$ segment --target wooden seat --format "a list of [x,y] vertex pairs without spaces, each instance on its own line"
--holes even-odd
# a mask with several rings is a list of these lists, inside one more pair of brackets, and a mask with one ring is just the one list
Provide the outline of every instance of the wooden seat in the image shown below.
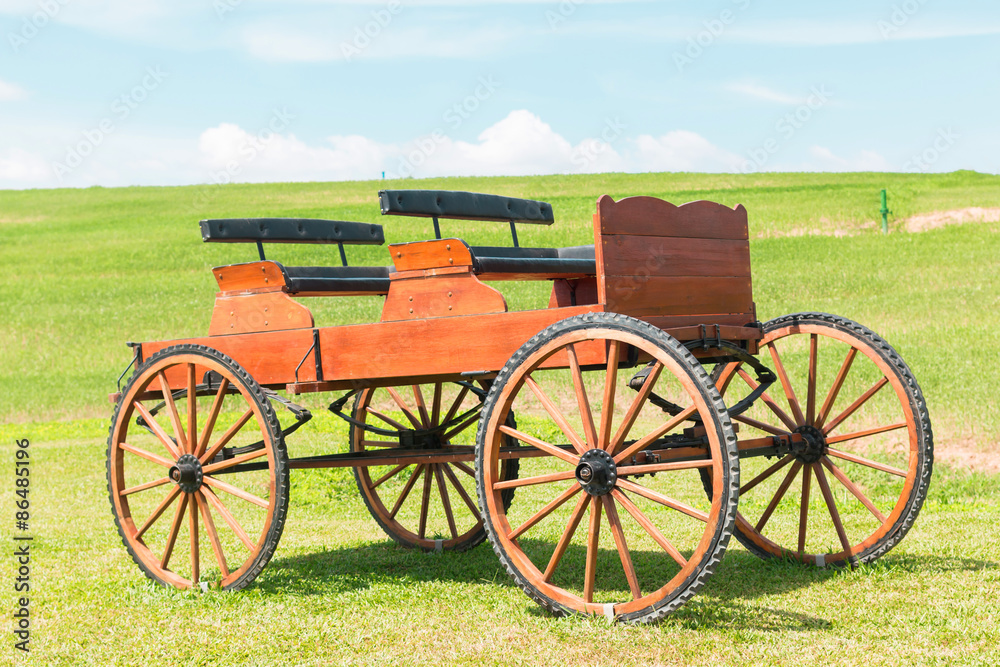
[[473,267],[476,274],[484,280],[567,279],[596,276],[595,250],[593,245],[559,248],[529,248],[491,247],[479,246],[470,248],[473,258]]

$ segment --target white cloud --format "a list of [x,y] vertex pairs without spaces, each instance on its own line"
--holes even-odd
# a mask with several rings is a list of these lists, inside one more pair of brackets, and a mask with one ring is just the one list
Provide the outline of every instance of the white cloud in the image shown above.
[[752,82],[739,82],[726,85],[726,89],[752,98],[787,105],[799,105],[805,103],[806,98],[786,94]]
[[28,97],[28,93],[19,85],[0,80],[0,102],[9,101],[18,101],[26,99]]
[[12,148],[4,154],[0,154],[0,184],[8,184],[17,187],[21,187],[46,184],[52,174],[46,161],[39,156],[19,148]]
[[891,168],[889,163],[883,156],[876,152],[867,150],[860,151],[856,156],[846,158],[836,155],[829,148],[815,145],[809,148],[809,153],[813,163],[803,166],[803,170],[828,171],[889,171]]
[[735,171],[739,170],[744,161],[741,157],[715,146],[699,134],[688,131],[676,130],[657,138],[650,135],[640,135],[635,141],[636,151],[629,156],[629,171]]

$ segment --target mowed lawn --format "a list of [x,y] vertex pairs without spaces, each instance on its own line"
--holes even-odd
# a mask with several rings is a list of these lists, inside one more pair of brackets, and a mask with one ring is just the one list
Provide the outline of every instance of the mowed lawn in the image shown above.
[[[994,665],[999,663],[1000,536],[1000,422],[995,371],[1000,327],[1000,222],[955,224],[909,234],[903,221],[914,215],[976,207],[1000,208],[1000,177],[970,173],[937,175],[825,174],[698,175],[686,174],[611,175],[320,184],[293,184],[0,192],[0,340],[0,408],[4,470],[13,471],[14,439],[30,438],[32,455],[32,655],[17,656],[9,632],[0,654],[26,664],[507,664],[576,665],[667,664]],[[197,220],[209,217],[299,216],[381,222],[391,243],[430,238],[430,222],[380,217],[376,195],[380,187],[457,189],[550,200],[557,216],[553,228],[521,226],[522,245],[553,246],[591,243],[593,206],[598,196],[654,195],[679,203],[700,198],[748,206],[755,296],[761,320],[796,311],[825,311],[855,319],[886,337],[909,363],[928,401],[938,451],[930,495],[915,526],[899,547],[875,564],[842,573],[755,558],[734,540],[719,571],[689,605],[655,627],[610,626],[603,619],[551,618],[515,587],[487,544],[466,553],[426,554],[403,549],[387,538],[369,516],[349,470],[293,472],[289,520],[275,557],[255,583],[239,594],[161,590],[146,580],[122,547],[110,514],[104,472],[110,393],[131,355],[124,341],[198,336],[206,332],[216,289],[210,267],[255,259],[252,246],[201,244]],[[346,450],[346,428],[322,409],[327,396],[305,398],[317,418],[288,441],[293,456]],[[307,300],[320,325],[378,320],[379,298]],[[480,245],[505,243],[506,225],[442,221],[444,233]],[[337,262],[336,248],[321,246],[269,247],[269,255],[290,265]],[[513,310],[545,306],[549,284],[501,285]],[[0,557],[4,609],[14,610],[13,559]],[[385,248],[348,248],[353,264],[387,264]],[[892,234],[881,235],[878,193],[889,188]],[[14,496],[9,492],[4,544],[11,545]]]

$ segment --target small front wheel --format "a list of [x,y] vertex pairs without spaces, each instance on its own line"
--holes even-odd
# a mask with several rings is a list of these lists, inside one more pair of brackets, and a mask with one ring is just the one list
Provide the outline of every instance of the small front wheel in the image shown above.
[[287,459],[280,427],[267,395],[252,377],[229,357],[203,345],[179,345],[157,352],[138,368],[119,399],[110,429],[107,464],[108,490],[116,525],[130,556],[147,576],[162,585],[184,588],[209,585],[238,591],[253,581],[273,555],[286,518],[289,488]]
[[[488,537],[505,568],[530,597],[554,613],[576,612],[603,615],[630,623],[658,620],[686,602],[702,586],[724,555],[736,514],[739,467],[735,436],[721,397],[696,359],[677,341],[659,329],[626,316],[599,313],[570,318],[546,328],[520,348],[500,372],[486,399],[477,439],[477,479]],[[519,478],[507,481],[500,475],[509,437],[521,443]],[[699,470],[712,469],[714,494],[709,502],[702,494]],[[516,488],[517,494],[508,508],[503,501],[505,491]],[[506,424],[512,410],[518,411],[518,427]]]

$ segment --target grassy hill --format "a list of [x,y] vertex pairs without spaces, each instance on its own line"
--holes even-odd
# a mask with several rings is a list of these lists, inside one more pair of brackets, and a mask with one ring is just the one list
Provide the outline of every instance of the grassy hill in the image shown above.
[[[1000,591],[1000,475],[961,467],[958,454],[995,463],[1000,449],[1000,415],[993,362],[1000,337],[1000,222],[970,223],[908,233],[906,219],[916,215],[974,207],[1000,208],[1000,177],[966,172],[940,175],[854,174],[763,174],[747,176],[688,174],[606,175],[407,181],[0,192],[0,436],[5,470],[13,471],[13,439],[31,440],[32,650],[37,664],[155,665],[394,664],[630,665],[779,664],[788,665],[994,665],[1000,637],[996,601]],[[288,525],[272,561],[253,585],[239,593],[184,592],[154,587],[127,556],[109,513],[105,461],[110,391],[131,357],[125,342],[204,335],[217,289],[209,268],[257,258],[252,246],[201,243],[197,220],[210,217],[305,216],[381,222],[390,243],[432,238],[430,221],[380,218],[376,196],[380,187],[460,189],[542,199],[554,204],[556,225],[518,229],[523,245],[553,246],[592,243],[591,217],[597,196],[655,195],[675,202],[708,199],[749,208],[755,297],[762,320],[801,310],[826,311],[856,319],[883,335],[902,353],[924,390],[934,427],[937,464],[924,510],[906,539],[883,559],[852,571],[810,568],[786,561],[761,561],[733,541],[718,571],[694,600],[657,626],[610,626],[602,619],[549,617],[515,587],[486,544],[464,553],[424,554],[398,547],[371,520],[348,469],[293,472]],[[344,450],[346,430],[315,395],[304,398],[317,417],[292,438],[295,456]],[[378,298],[307,299],[321,325],[377,320],[382,302]],[[476,244],[505,244],[506,225],[442,221],[443,232]],[[337,263],[337,249],[323,246],[284,246],[268,253],[289,264]],[[513,310],[542,305],[548,300],[548,284],[499,284]],[[353,264],[386,264],[386,248],[348,248]],[[879,190],[889,189],[892,234],[880,233]],[[0,558],[0,572],[14,572],[10,555]],[[8,589],[4,608],[16,608]]]

